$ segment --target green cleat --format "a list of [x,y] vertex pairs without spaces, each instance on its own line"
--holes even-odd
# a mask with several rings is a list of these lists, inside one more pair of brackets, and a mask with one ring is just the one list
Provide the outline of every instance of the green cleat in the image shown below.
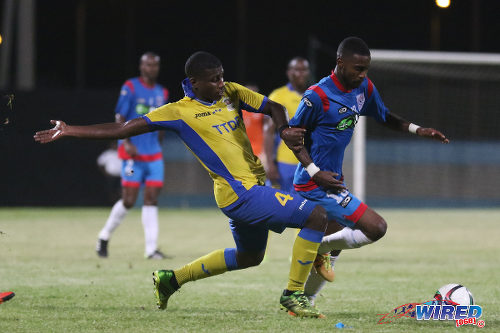
[[[167,308],[168,299],[173,293],[179,289],[176,282],[173,270],[159,270],[154,272],[153,273],[154,293],[156,297],[158,309],[163,310]],[[172,280],[175,280],[174,284]]]
[[280,299],[280,302],[282,309],[286,309],[290,315],[300,317],[326,318],[316,307],[312,306],[309,300],[305,295],[303,291],[296,291],[292,294],[287,296],[283,294]]

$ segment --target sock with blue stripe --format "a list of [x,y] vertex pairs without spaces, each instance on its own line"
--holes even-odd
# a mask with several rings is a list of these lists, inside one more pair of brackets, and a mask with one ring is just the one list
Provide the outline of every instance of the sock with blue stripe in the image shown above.
[[304,290],[304,286],[317,254],[319,246],[324,234],[324,232],[314,230],[307,228],[303,228],[298,234],[294,243],[292,253],[292,260],[290,269],[288,285],[287,286],[287,290],[291,291]]

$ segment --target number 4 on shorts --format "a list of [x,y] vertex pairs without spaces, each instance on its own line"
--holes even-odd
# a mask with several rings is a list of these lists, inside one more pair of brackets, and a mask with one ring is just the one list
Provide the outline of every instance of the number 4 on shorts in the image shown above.
[[275,196],[282,206],[285,206],[287,201],[289,200],[293,200],[293,198],[292,196],[288,194],[284,194],[276,191]]

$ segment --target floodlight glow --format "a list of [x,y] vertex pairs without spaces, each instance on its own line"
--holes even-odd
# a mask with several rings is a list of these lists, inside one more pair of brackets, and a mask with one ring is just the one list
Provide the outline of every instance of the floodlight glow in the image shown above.
[[450,0],[435,0],[437,6],[439,6],[441,8],[445,8],[449,7],[450,3]]
[[1,34],[0,35],[0,43],[1,45],[3,40]]

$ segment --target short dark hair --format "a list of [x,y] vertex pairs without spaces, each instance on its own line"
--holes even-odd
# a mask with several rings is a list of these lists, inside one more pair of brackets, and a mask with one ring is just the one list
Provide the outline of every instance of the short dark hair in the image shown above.
[[198,51],[190,56],[187,60],[185,64],[185,72],[188,77],[197,77],[201,75],[204,70],[210,69],[214,69],[222,66],[221,61],[215,56],[207,52],[203,51]]
[[356,54],[364,56],[371,56],[370,50],[365,42],[361,38],[355,37],[346,37],[339,45],[337,51],[337,58],[349,56]]

